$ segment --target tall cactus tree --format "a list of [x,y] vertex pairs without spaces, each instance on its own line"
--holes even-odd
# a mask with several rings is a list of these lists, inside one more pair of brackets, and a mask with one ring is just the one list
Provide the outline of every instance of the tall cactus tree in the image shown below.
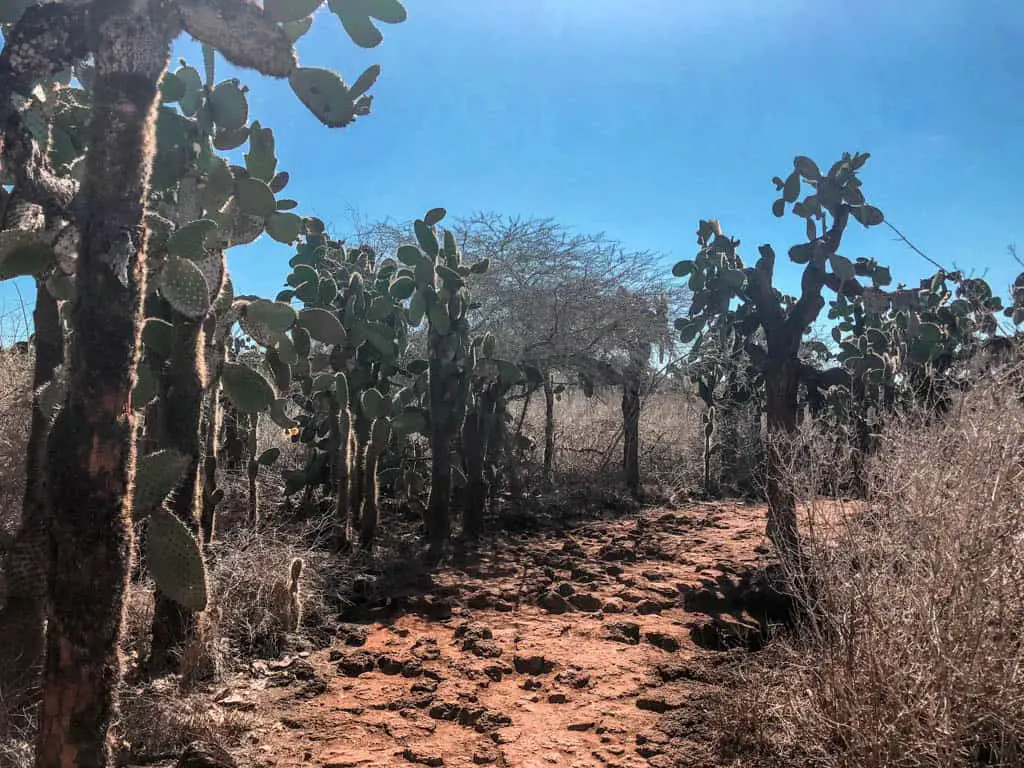
[[[697,337],[709,332],[721,334],[723,339],[732,331],[741,335],[745,351],[762,374],[766,390],[767,431],[783,439],[769,452],[767,493],[769,507],[767,534],[784,556],[795,555],[799,543],[795,501],[781,475],[786,462],[784,439],[796,431],[800,384],[808,374],[799,357],[802,339],[826,304],[824,289],[834,292],[837,301],[852,300],[865,290],[857,278],[870,278],[876,286],[886,285],[891,279],[887,270],[864,258],[855,263],[838,253],[851,216],[867,228],[884,222],[881,210],[866,203],[858,173],[870,155],[847,153],[824,174],[809,157],[795,157],[793,171],[784,179],[777,177],[773,180],[781,195],[772,206],[773,213],[781,218],[790,204],[794,214],[805,220],[807,241],[788,250],[791,261],[804,267],[799,297],[781,295],[774,285],[775,253],[770,245],[759,246],[760,257],[753,266],[745,266],[738,252],[739,241],[725,235],[718,221],[701,221],[698,231],[699,252],[695,259],[681,261],[672,269],[675,277],[688,277],[694,299],[687,318],[676,321],[684,342],[701,343]],[[814,371],[817,384],[827,384],[828,375]],[[803,200],[798,200],[805,182],[812,190]],[[837,368],[838,379],[845,380],[845,372]],[[736,299],[740,303],[734,312],[729,307]]]
[[431,451],[431,488],[425,521],[431,556],[438,557],[451,532],[452,458],[453,443],[462,430],[467,411],[472,377],[478,355],[470,333],[468,317],[472,300],[466,283],[468,276],[485,272],[489,264],[485,259],[468,266],[463,264],[454,233],[447,229],[439,240],[436,227],[446,215],[444,208],[434,208],[413,223],[417,245],[404,245],[399,248],[398,257],[405,267],[396,278],[413,289],[408,309],[410,325],[419,326],[425,317],[428,325],[429,432]]
[[[151,180],[160,82],[170,58],[170,44],[182,30],[221,52],[229,61],[278,77],[288,77],[297,96],[328,126],[346,125],[370,107],[365,92],[377,74],[372,70],[349,88],[333,73],[296,67],[292,35],[280,24],[303,19],[316,9],[306,3],[296,20],[293,8],[262,8],[236,0],[187,0],[174,4],[143,1],[135,4],[98,0],[92,3],[30,6],[6,34],[0,61],[0,121],[3,163],[18,189],[47,215],[68,221],[76,246],[75,293],[69,314],[73,337],[66,373],[67,395],[50,431],[48,460],[63,470],[53,476],[49,494],[52,522],[50,534],[54,554],[37,758],[38,766],[99,766],[109,764],[109,727],[115,712],[120,666],[118,651],[125,585],[132,542],[130,522],[135,474],[135,412],[129,404],[138,361],[149,232],[144,214]],[[88,112],[87,153],[80,167],[81,189],[73,173],[57,173],[46,145],[33,136],[28,115],[18,110],[38,81],[59,73],[91,55],[92,104]],[[381,42],[371,17],[388,22],[402,21],[405,10],[394,0],[376,0],[371,4],[339,2],[331,6],[355,41],[366,48]],[[36,247],[27,256],[45,260]]]

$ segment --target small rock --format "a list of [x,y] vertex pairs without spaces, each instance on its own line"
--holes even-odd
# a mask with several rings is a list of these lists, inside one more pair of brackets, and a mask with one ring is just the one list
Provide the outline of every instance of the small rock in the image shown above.
[[468,649],[476,656],[480,658],[497,658],[501,656],[503,652],[501,648],[492,640],[480,640],[473,642]]
[[571,669],[559,673],[554,679],[558,682],[579,689],[587,687],[591,679],[590,674],[580,669]]
[[331,662],[338,662],[343,656],[342,652],[336,649],[332,649],[329,653],[328,660]]
[[410,690],[414,693],[432,693],[436,692],[438,685],[437,681],[427,680],[420,680],[413,684]]
[[485,675],[494,682],[500,682],[503,678],[504,674],[509,671],[507,667],[501,665],[493,664],[484,668]]
[[636,612],[641,615],[659,614],[665,607],[663,603],[656,601],[646,599],[640,601],[635,608]]
[[365,626],[357,624],[346,623],[339,625],[336,635],[345,645],[353,647],[362,647],[367,641],[368,632]]
[[565,693],[559,692],[554,692],[549,694],[547,698],[548,702],[552,704],[563,704],[567,702],[567,697]]
[[583,583],[590,583],[595,581],[599,578],[599,574],[589,569],[581,567],[577,567],[570,570],[571,571],[570,577],[572,581]]
[[598,556],[601,560],[610,562],[617,561],[634,562],[636,559],[636,552],[619,543],[613,542],[602,547],[599,551]]
[[660,714],[672,710],[679,709],[685,705],[685,696],[673,694],[652,693],[648,695],[644,695],[637,698],[636,703],[637,708],[642,710],[655,712]]
[[602,600],[595,595],[587,593],[578,593],[569,597],[569,603],[578,610],[586,612],[595,612],[601,609],[602,605]]
[[411,599],[406,606],[409,612],[422,616],[430,621],[444,621],[452,618],[452,606],[450,598],[441,598],[429,594]]
[[423,673],[422,663],[417,659],[409,659],[402,664],[401,673],[403,677],[410,678],[420,677]]
[[492,607],[496,599],[494,594],[487,590],[481,590],[474,593],[467,598],[465,602],[468,607],[475,610],[482,610]]
[[501,758],[500,752],[496,749],[485,748],[476,750],[472,757],[473,763],[479,765],[487,765],[497,763]]
[[730,616],[718,616],[706,621],[698,623],[692,626],[690,632],[691,639],[700,647],[713,650],[728,650],[742,648],[752,651],[760,650],[764,643],[764,639],[760,627],[755,623],[738,619]]
[[434,638],[420,638],[414,644],[410,652],[418,658],[425,661],[435,660],[439,658],[441,653]]
[[611,563],[604,566],[604,570],[606,574],[613,577],[617,577],[621,575],[624,571],[623,567],[613,563]]
[[519,687],[524,690],[530,691],[531,690],[538,690],[543,687],[543,684],[538,680],[534,678],[527,678],[520,683]]
[[563,582],[558,584],[555,590],[557,593],[563,597],[569,597],[575,593],[575,589],[572,584],[567,582]]
[[634,645],[639,644],[640,640],[640,628],[638,624],[631,622],[618,622],[607,626],[607,639],[618,642]]
[[585,550],[578,542],[572,539],[567,539],[562,546],[562,552],[566,554],[578,557],[585,556]]
[[477,721],[474,728],[478,733],[493,733],[512,724],[512,719],[507,715],[491,710],[487,710]]
[[661,649],[671,653],[677,651],[680,647],[680,643],[677,638],[669,634],[658,631],[649,631],[645,633],[645,639],[651,644]]
[[177,762],[175,768],[237,768],[237,763],[231,755],[222,748],[216,745],[196,742],[188,746]]
[[538,654],[526,656],[521,656],[517,654],[513,658],[513,664],[517,673],[536,676],[551,672],[556,667],[555,663]]
[[571,723],[566,727],[570,731],[583,732],[591,730],[595,727],[595,721],[582,721]]
[[431,718],[441,720],[453,721],[457,719],[462,708],[460,705],[453,703],[440,703],[432,706],[428,713]]
[[403,668],[404,663],[401,659],[396,659],[390,656],[381,654],[376,661],[381,672],[387,675],[395,675],[400,674]]
[[563,596],[553,591],[549,591],[542,594],[538,601],[538,605],[549,613],[560,614],[567,612],[572,608]]
[[434,767],[444,766],[444,760],[441,756],[414,750],[412,747],[406,747],[402,754],[403,758],[409,762]]
[[604,603],[601,610],[605,613],[610,614],[622,613],[624,611],[625,607],[622,601],[616,598],[612,598]]

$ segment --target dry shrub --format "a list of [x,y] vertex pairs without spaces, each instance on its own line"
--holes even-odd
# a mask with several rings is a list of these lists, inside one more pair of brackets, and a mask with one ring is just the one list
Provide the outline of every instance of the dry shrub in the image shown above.
[[[554,470],[556,483],[598,477],[617,476],[622,464],[622,429],[621,392],[617,388],[598,388],[592,397],[587,397],[577,388],[568,389],[555,401],[555,428]],[[658,392],[642,399],[640,423],[640,453],[641,471],[644,482],[672,490],[691,489],[700,485],[702,469],[702,435],[700,431],[700,407],[692,398],[677,392]],[[545,406],[542,392],[532,398],[524,424],[524,432],[536,442],[533,461],[539,464],[543,456]],[[512,407],[513,427],[518,420],[521,411],[517,403]]]
[[[734,709],[727,748],[774,765],[797,764],[867,768],[878,766],[1018,766],[1024,763],[1024,578],[1024,409],[1014,398],[989,391],[970,394],[955,413],[930,426],[909,418],[885,431],[880,452],[869,462],[869,496],[866,511],[810,502],[804,528],[817,591],[812,620],[794,637],[752,661]],[[819,479],[802,480],[815,488]]]
[[207,642],[215,643],[219,637],[228,640],[234,651],[246,658],[278,656],[286,647],[288,633],[283,626],[272,599],[278,585],[289,583],[289,566],[296,556],[305,562],[300,581],[303,623],[307,627],[314,626],[331,612],[327,603],[328,585],[341,565],[326,551],[306,545],[304,538],[292,531],[267,526],[256,532],[239,527],[224,535],[209,548],[210,577],[216,609],[216,632],[211,628]]
[[118,764],[147,764],[157,760],[177,758],[188,745],[199,742],[230,751],[239,744],[243,736],[253,728],[254,720],[250,714],[221,706],[211,700],[209,696],[194,694],[183,694],[170,677],[139,690],[123,690],[121,696],[121,717],[116,726],[115,736],[121,759]]

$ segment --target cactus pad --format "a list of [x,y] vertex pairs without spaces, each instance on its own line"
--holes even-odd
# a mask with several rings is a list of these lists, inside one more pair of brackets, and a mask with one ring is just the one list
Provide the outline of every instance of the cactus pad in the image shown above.
[[343,345],[347,339],[347,333],[337,316],[327,310],[319,308],[304,308],[299,314],[299,325],[307,330],[312,338],[323,343],[333,345]]
[[225,362],[222,371],[222,383],[225,394],[232,403],[242,413],[258,413],[268,408],[275,401],[275,394],[272,385],[263,375],[254,369],[239,363]]
[[217,231],[218,227],[216,221],[209,219],[200,219],[184,225],[172,233],[168,239],[167,246],[168,253],[172,256],[178,256],[191,259],[198,259],[205,255],[207,239]]
[[373,450],[379,454],[386,448],[391,436],[391,421],[387,416],[374,419],[371,429],[371,445]]
[[209,285],[200,268],[190,260],[181,258],[172,258],[166,262],[160,276],[159,283],[160,291],[175,310],[188,317],[196,318],[201,317],[209,310],[211,302]]
[[133,514],[135,519],[139,519],[160,505],[174,489],[187,468],[189,458],[183,454],[172,449],[167,449],[141,456],[137,461],[133,502]]
[[159,589],[169,597],[191,611],[199,612],[205,609],[208,601],[206,571],[199,544],[186,525],[166,510],[158,509],[151,515],[146,540],[147,565]]
[[248,321],[263,325],[270,331],[275,331],[281,333],[288,331],[295,323],[298,316],[294,308],[288,304],[264,299],[257,299],[252,301],[246,306],[245,315]]
[[356,115],[353,100],[348,88],[337,74],[326,69],[301,67],[294,69],[289,78],[289,82],[294,92],[305,106],[327,127],[345,127],[354,121]]

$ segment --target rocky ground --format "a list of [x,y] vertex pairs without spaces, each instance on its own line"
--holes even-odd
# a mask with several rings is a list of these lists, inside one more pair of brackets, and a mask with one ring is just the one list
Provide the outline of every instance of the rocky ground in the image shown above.
[[482,554],[431,573],[412,574],[406,588],[375,594],[372,582],[362,585],[367,599],[351,610],[361,621],[339,625],[326,649],[254,663],[247,674],[228,682],[218,698],[220,707],[246,711],[254,724],[235,756],[240,764],[286,768],[370,768],[378,766],[618,766],[622,768],[717,765],[711,702],[728,684],[728,659],[758,647],[768,621],[757,579],[764,508],[727,503],[674,510],[647,510],[625,518],[587,522],[564,532],[500,538]]

